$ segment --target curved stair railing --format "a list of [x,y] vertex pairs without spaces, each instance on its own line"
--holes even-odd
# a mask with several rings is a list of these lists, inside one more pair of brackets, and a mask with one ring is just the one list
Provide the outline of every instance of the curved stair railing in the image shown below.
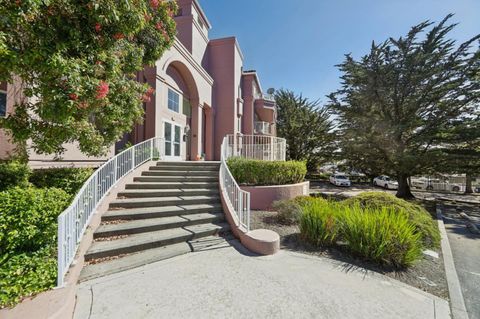
[[223,140],[221,147],[221,160],[219,176],[220,178],[220,187],[229,208],[235,215],[237,226],[247,233],[250,229],[250,193],[241,189],[228,168],[227,160],[232,157],[238,157],[250,159],[278,161],[284,161],[286,154],[286,139],[270,136],[246,135],[226,135]]
[[117,183],[125,176],[139,166],[148,161],[154,159],[160,159],[164,157],[164,139],[155,137],[135,145],[121,152],[106,162],[95,171],[84,184],[69,207],[58,216],[58,261],[57,286],[63,286],[64,282],[64,278],[75,257],[78,246],[98,206],[102,200]]

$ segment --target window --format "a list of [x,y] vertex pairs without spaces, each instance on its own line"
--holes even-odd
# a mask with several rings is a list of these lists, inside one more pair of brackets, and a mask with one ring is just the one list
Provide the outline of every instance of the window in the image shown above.
[[168,109],[169,109],[175,112],[179,113],[180,111],[179,94],[171,89],[168,89]]
[[204,28],[204,24],[200,16],[198,16],[197,19],[197,21],[201,28],[202,30]]
[[5,91],[0,91],[0,117],[5,117],[6,115],[7,96],[7,95]]
[[187,116],[187,118],[191,118],[192,114],[192,110],[191,105],[189,100],[184,97],[183,100],[183,105],[182,110],[183,108],[183,114]]

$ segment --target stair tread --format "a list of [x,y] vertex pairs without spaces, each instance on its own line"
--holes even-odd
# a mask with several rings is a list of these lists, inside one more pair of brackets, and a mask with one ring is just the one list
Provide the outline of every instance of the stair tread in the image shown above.
[[196,204],[192,205],[174,205],[158,207],[153,207],[135,208],[116,210],[109,210],[104,213],[103,216],[118,216],[128,214],[135,214],[156,213],[178,211],[179,213],[184,212],[184,213],[190,211],[201,209],[220,209],[223,207],[219,204]]
[[167,194],[174,193],[172,194],[182,193],[188,196],[191,193],[203,192],[206,193],[213,193],[218,192],[218,190],[214,188],[188,188],[190,189],[182,188],[172,188],[170,189],[164,189],[160,190],[152,189],[128,189],[124,191],[118,192],[118,196],[126,195],[145,194],[153,194],[160,193]]
[[132,198],[128,198],[116,199],[110,202],[112,203],[110,204],[132,203],[156,202],[161,202],[181,200],[219,200],[219,195],[187,195],[185,196],[180,196],[158,197],[152,197]]
[[82,269],[79,280],[81,282],[104,276],[113,274],[143,266],[152,263],[171,258],[193,251],[202,251],[212,249],[216,249],[230,246],[229,240],[233,240],[233,238],[224,238],[216,236],[206,236],[199,239],[195,239],[191,241],[154,248],[127,255],[122,257],[94,264],[90,264]]
[[221,219],[224,217],[223,213],[200,213],[198,214],[194,214],[173,216],[135,220],[130,221],[116,224],[103,224],[94,232],[98,234],[115,231],[125,230],[138,228],[157,225],[166,225],[176,224],[184,222],[186,223],[191,222],[197,222],[202,220]]
[[155,242],[166,241],[177,238],[184,238],[187,240],[195,237],[197,233],[213,230],[229,229],[228,223],[221,223],[215,224],[209,223],[207,224],[202,224],[183,227],[143,233],[131,235],[127,237],[109,241],[97,241],[92,243],[86,254],[86,255],[109,251],[123,248]]

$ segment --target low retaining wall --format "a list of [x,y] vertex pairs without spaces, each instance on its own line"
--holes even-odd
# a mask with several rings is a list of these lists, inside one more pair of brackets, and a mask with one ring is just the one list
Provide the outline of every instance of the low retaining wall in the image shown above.
[[301,195],[308,196],[309,194],[310,184],[309,180],[301,183],[284,185],[264,186],[241,186],[242,190],[250,192],[251,203],[250,205],[251,209],[256,210],[265,210],[270,209],[273,202],[278,200],[291,199]]

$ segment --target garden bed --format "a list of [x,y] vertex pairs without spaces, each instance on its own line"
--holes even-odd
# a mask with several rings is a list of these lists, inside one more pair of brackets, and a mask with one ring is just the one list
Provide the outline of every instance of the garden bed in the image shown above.
[[443,298],[448,298],[448,290],[445,276],[442,256],[440,248],[430,248],[434,251],[439,254],[439,258],[432,257],[424,254],[417,262],[407,268],[397,268],[376,263],[354,255],[347,249],[341,245],[326,247],[315,246],[303,240],[300,231],[300,226],[297,224],[280,223],[277,217],[277,212],[273,211],[252,211],[251,218],[251,225],[252,229],[258,229],[262,228],[272,230],[280,234],[281,248],[308,254],[330,258],[346,264],[344,268],[358,267],[377,272]]

